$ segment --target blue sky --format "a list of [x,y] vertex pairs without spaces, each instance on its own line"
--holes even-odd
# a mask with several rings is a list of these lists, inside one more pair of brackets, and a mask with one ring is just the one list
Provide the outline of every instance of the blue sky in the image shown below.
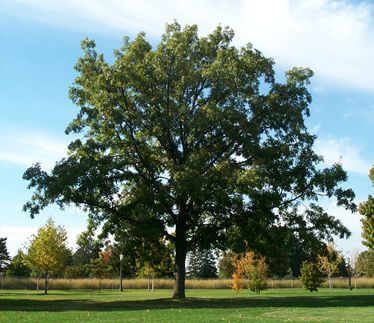
[[[0,236],[8,236],[8,248],[13,255],[50,216],[69,230],[69,240],[72,247],[77,234],[85,228],[87,217],[79,210],[70,208],[62,212],[52,205],[34,219],[21,211],[23,205],[31,196],[22,177],[23,171],[33,163],[40,161],[46,169],[50,169],[55,161],[63,157],[71,138],[64,135],[64,128],[75,115],[77,110],[67,97],[68,89],[76,76],[73,67],[80,54],[80,41],[86,37],[95,39],[98,50],[105,53],[108,60],[112,59],[112,50],[120,47],[124,35],[134,36],[140,31],[146,31],[150,43],[157,44],[165,23],[176,19],[182,24],[198,24],[202,36],[212,30],[217,24],[228,25],[236,31],[235,45],[239,46],[250,42],[267,56],[275,58],[277,72],[280,80],[284,71],[293,66],[308,66],[315,72],[310,89],[314,99],[311,108],[312,115],[307,122],[311,131],[317,135],[316,150],[324,156],[327,165],[340,160],[349,174],[349,181],[344,185],[354,189],[359,203],[374,191],[367,176],[368,170],[374,163],[374,63],[374,1],[340,1],[318,0],[294,1],[290,0],[238,1],[219,0],[161,1],[156,2],[143,0],[133,1],[63,0],[2,0],[0,12],[0,110]],[[336,240],[337,246],[346,252],[365,249],[361,244],[361,228],[358,214],[352,214],[336,207],[333,201],[322,201],[330,213],[341,219],[352,232],[352,237],[345,241]]]

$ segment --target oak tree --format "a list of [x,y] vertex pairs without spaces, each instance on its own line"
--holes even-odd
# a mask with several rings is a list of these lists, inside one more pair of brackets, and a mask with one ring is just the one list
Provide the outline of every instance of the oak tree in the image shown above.
[[322,158],[313,151],[314,136],[308,133],[304,120],[309,114],[310,95],[307,89],[313,71],[302,68],[294,68],[286,72],[285,83],[276,82],[272,60],[248,44],[241,48],[232,46],[234,34],[231,29],[218,27],[206,37],[199,37],[196,24],[183,28],[176,22],[167,26],[159,44],[153,48],[142,32],[132,41],[125,37],[123,47],[115,51],[114,62],[110,63],[95,50],[95,41],[86,39],[82,41],[83,55],[75,66],[78,75],[70,91],[71,100],[79,107],[77,116],[65,130],[79,137],[69,145],[68,156],[57,163],[51,172],[46,172],[36,163],[23,174],[34,194],[24,209],[34,216],[52,202],[61,206],[73,204],[86,208],[93,220],[101,224],[109,233],[125,221],[136,229],[151,228],[154,236],[171,241],[175,248],[175,278],[174,297],[185,298],[185,265],[187,252],[200,248],[222,247],[230,234],[248,227],[252,230],[247,237],[257,247],[264,244],[260,237],[278,225],[288,223],[281,213],[303,200],[318,200],[319,196],[337,197],[338,204],[352,209],[353,191],[341,189],[338,184],[348,178],[339,164],[325,169],[319,166]]

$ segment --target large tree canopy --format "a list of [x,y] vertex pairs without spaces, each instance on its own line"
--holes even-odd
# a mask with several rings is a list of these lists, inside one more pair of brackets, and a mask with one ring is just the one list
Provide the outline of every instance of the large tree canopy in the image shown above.
[[[175,246],[175,261],[176,279],[174,297],[184,297],[186,253],[199,247],[204,248],[225,243],[228,234],[248,232],[247,241],[253,241],[252,249],[264,243],[261,238],[262,234],[289,222],[311,231],[321,228],[324,233],[338,232],[344,235],[348,232],[339,222],[310,210],[310,214],[289,214],[285,212],[302,200],[317,200],[320,195],[337,198],[338,204],[354,209],[352,191],[339,188],[338,183],[347,179],[346,174],[339,164],[324,170],[320,165],[322,158],[313,151],[314,136],[309,134],[303,120],[308,116],[311,99],[307,86],[312,73],[309,69],[295,68],[287,72],[285,83],[276,83],[272,62],[249,44],[239,49],[231,45],[234,34],[231,29],[218,27],[206,37],[199,37],[195,25],[182,28],[176,23],[167,26],[160,43],[154,49],[141,32],[132,42],[125,38],[123,47],[115,52],[115,60],[111,64],[95,51],[95,42],[87,39],[82,42],[83,55],[75,66],[78,75],[70,92],[72,100],[79,108],[78,115],[67,128],[66,132],[80,134],[80,138],[70,143],[68,157],[58,162],[50,173],[44,172],[37,163],[23,174],[34,194],[24,208],[33,216],[50,203],[61,205],[73,204],[85,207],[95,221],[104,223],[104,230],[109,232],[122,223],[152,231],[152,235],[170,240]],[[316,227],[307,225],[310,219],[315,220]],[[327,219],[327,226],[320,224]]]

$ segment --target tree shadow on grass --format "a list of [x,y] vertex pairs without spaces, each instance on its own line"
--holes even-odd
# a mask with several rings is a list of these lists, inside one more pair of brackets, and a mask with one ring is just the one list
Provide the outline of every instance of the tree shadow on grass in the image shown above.
[[52,312],[75,311],[130,311],[160,309],[184,308],[188,309],[225,308],[229,309],[236,308],[259,308],[270,307],[277,308],[288,307],[313,308],[336,307],[374,307],[374,295],[344,295],[342,296],[300,297],[301,296],[285,297],[270,297],[216,298],[187,298],[182,300],[166,298],[162,299],[142,300],[107,301],[95,301],[91,299],[73,299],[69,298],[65,299],[14,299],[4,297],[0,298],[0,311],[43,311]]

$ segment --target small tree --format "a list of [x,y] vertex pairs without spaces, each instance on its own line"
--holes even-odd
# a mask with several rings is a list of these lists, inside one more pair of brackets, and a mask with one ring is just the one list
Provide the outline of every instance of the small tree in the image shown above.
[[[348,259],[348,264],[347,262],[346,266],[348,273],[348,278],[353,277],[354,279],[354,284],[356,290],[357,288],[357,278],[359,274],[359,264],[358,260],[359,256],[359,252],[357,251],[353,251]],[[351,283],[349,285],[349,289],[352,290]]]
[[108,248],[107,249],[99,253],[99,257],[91,261],[91,267],[90,265],[91,272],[91,276],[94,277],[99,278],[99,293],[101,292],[102,280],[102,278],[107,276],[111,273],[112,269],[112,268],[109,264],[112,253],[111,248],[106,247]]
[[248,279],[248,288],[252,291],[258,293],[262,290],[266,289],[266,283],[268,268],[265,257],[257,255],[253,252],[247,252],[237,259],[235,263],[236,271],[237,275],[236,278],[239,278],[243,276]]
[[137,276],[139,277],[143,277],[147,278],[148,282],[148,285],[147,288],[149,292],[151,289],[151,279],[152,281],[152,292],[154,289],[154,278],[156,275],[156,269],[151,263],[147,262],[144,262],[137,272]]
[[236,272],[235,271],[232,275],[232,286],[231,286],[233,290],[234,290],[238,293],[240,290],[240,277],[238,273]]
[[44,293],[47,294],[48,290],[48,279],[51,272],[56,272],[60,271],[64,268],[67,259],[70,254],[70,251],[67,246],[67,231],[61,226],[55,226],[54,222],[50,217],[45,226],[39,229],[37,234],[33,236],[28,252],[27,260],[30,264],[43,272],[45,276],[45,282]]
[[339,266],[339,265],[342,261],[342,257],[340,253],[335,248],[334,244],[330,243],[329,243],[326,248],[326,255],[318,255],[317,260],[318,264],[318,268],[321,273],[328,277],[329,288],[331,289],[332,288],[331,279],[332,275],[338,272]]
[[10,260],[9,254],[6,246],[6,242],[7,238],[0,238],[0,273],[3,273],[8,265]]
[[321,285],[323,281],[324,280],[320,278],[320,274],[314,263],[305,261],[300,268],[301,276],[299,277],[301,282],[305,289],[311,291],[309,292],[318,291],[318,289]]

